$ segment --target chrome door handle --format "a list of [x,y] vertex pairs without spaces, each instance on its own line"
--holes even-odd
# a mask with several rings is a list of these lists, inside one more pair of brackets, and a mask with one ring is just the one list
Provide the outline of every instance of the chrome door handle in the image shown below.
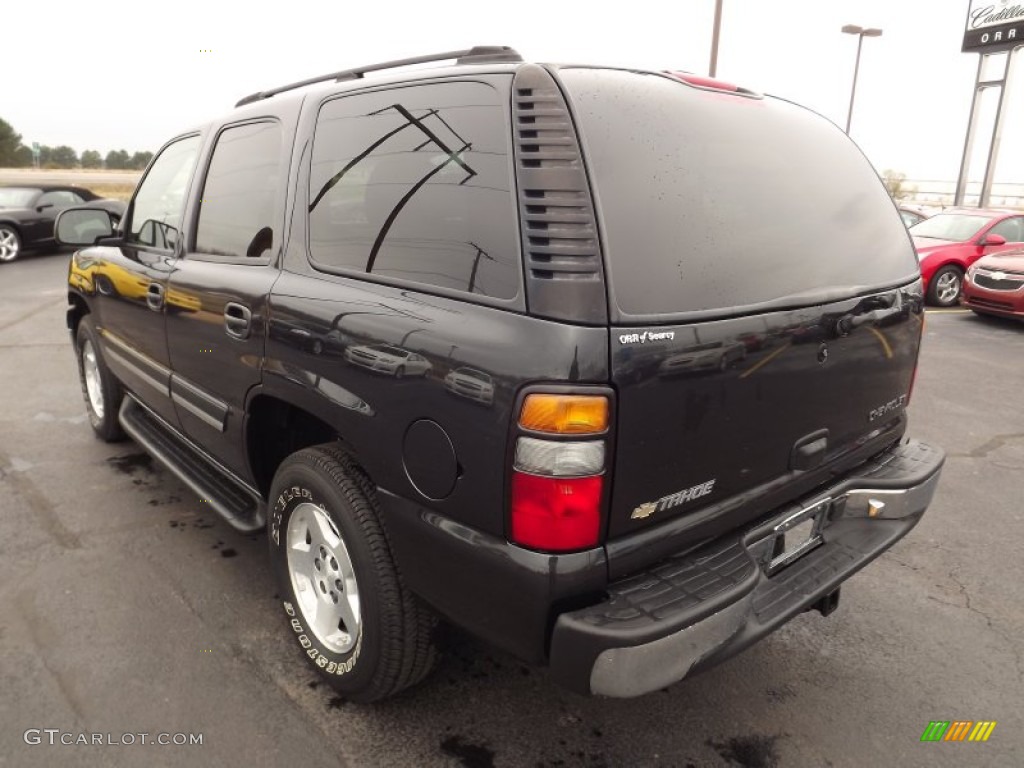
[[147,304],[150,309],[155,311],[159,311],[163,308],[165,293],[163,285],[159,283],[150,283],[148,287],[146,298]]
[[229,302],[225,305],[224,314],[225,330],[228,335],[240,339],[244,339],[248,338],[251,332],[251,324],[252,314],[249,308],[234,302]]

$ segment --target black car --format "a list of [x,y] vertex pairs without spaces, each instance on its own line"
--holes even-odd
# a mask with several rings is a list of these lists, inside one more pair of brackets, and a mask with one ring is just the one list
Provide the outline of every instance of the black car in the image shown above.
[[[552,678],[581,693],[628,697],[654,691],[738,653],[803,611],[834,611],[842,583],[915,527],[931,500],[944,458],[941,450],[904,437],[923,324],[922,286],[914,251],[883,184],[855,145],[835,125],[796,105],[710,80],[650,71],[527,63],[508,48],[482,48],[348,70],[247,96],[229,114],[166,143],[144,176],[119,228],[104,211],[69,210],[57,221],[61,241],[86,246],[71,259],[68,316],[92,427],[106,441],[128,434],[241,531],[266,530],[287,633],[317,671],[349,699],[383,699],[423,678],[435,663],[439,616],[527,661],[550,666]],[[423,362],[414,375],[372,375],[353,355],[386,348]],[[698,375],[662,375],[693,349],[715,351]],[[455,58],[452,66],[364,75],[402,65]],[[459,382],[471,375],[481,388],[471,397]]]
[[117,215],[122,214],[126,205],[120,201],[103,199],[83,187],[44,184],[34,185],[0,186],[0,262],[10,262],[18,258],[24,250],[54,246],[54,223],[58,214],[67,208],[85,203],[102,207]]

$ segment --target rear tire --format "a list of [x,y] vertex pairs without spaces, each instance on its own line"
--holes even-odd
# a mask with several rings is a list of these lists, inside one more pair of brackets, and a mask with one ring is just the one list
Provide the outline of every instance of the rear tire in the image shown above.
[[22,250],[22,243],[19,232],[13,226],[6,224],[0,224],[0,262],[11,262],[17,259]]
[[272,508],[268,524],[270,555],[291,633],[314,669],[334,688],[351,701],[368,702],[386,698],[422,680],[436,665],[436,616],[405,588],[393,558],[372,486],[358,466],[336,443],[330,443],[298,451],[287,458],[276,472],[270,493]]
[[80,320],[76,332],[76,349],[79,375],[90,423],[97,436],[105,442],[118,442],[126,437],[117,418],[124,395],[121,385],[105,364],[99,344],[99,335],[91,315],[87,315]]
[[928,302],[936,306],[945,307],[950,307],[958,305],[962,293],[963,281],[963,271],[955,265],[946,265],[933,274],[929,284],[927,295]]

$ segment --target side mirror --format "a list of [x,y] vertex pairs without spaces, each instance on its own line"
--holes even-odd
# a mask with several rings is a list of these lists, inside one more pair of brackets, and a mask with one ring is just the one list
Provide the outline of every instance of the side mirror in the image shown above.
[[51,203],[47,203],[36,206],[36,212],[41,212],[46,209],[52,208],[55,206]]
[[113,236],[115,232],[115,220],[113,214],[105,209],[97,208],[80,207],[67,209],[59,214],[55,223],[55,236],[58,243],[62,245],[77,246],[87,246],[96,244],[101,239]]
[[1001,246],[1006,244],[1007,242],[1006,238],[998,234],[990,233],[981,240],[980,245],[985,246]]

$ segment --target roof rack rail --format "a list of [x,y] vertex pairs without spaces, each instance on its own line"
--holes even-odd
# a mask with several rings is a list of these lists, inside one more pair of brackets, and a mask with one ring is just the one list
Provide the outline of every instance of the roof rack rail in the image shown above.
[[312,78],[248,95],[236,103],[238,107],[272,97],[280,93],[314,84],[333,80],[337,82],[362,78],[366,73],[418,64],[455,59],[457,64],[480,64],[498,62],[521,62],[522,58],[517,51],[508,46],[476,46],[470,49],[446,52],[396,60],[349,69]]

